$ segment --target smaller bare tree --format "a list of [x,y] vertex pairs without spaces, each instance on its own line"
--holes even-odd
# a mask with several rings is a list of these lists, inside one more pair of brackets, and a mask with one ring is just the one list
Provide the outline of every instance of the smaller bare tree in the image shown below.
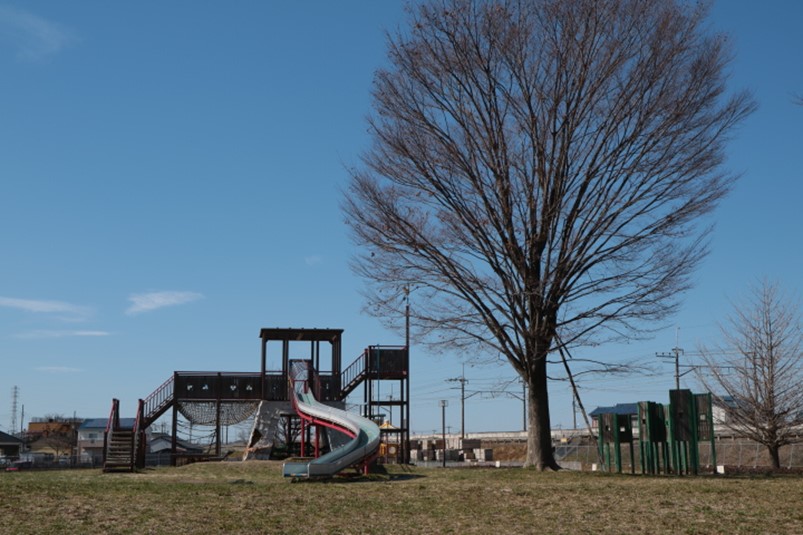
[[73,432],[48,432],[40,440],[43,445],[52,450],[56,461],[57,461],[63,457],[71,455],[76,445],[76,438]]
[[751,290],[750,297],[740,305],[734,306],[734,312],[721,328],[725,345],[711,348],[703,347],[701,353],[706,365],[700,375],[702,381],[726,411],[724,426],[765,446],[771,457],[773,468],[780,468],[779,449],[797,440],[803,420],[803,337],[799,304],[783,294],[776,283],[764,281]]

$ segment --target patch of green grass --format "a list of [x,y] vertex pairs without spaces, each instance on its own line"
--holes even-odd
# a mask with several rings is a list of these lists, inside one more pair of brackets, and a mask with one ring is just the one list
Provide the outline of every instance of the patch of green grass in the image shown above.
[[545,473],[520,469],[427,469],[390,467],[387,474],[327,481],[291,483],[282,477],[279,462],[226,462],[147,470],[136,474],[103,474],[98,471],[75,471],[0,473],[0,531],[11,534],[46,533],[383,533],[635,533],[803,533],[803,479],[796,477],[755,477],[751,478],[614,476],[605,474],[569,472]]

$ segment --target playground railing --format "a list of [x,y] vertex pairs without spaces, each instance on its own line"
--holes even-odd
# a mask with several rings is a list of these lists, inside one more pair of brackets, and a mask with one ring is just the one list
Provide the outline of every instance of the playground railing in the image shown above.
[[104,459],[108,456],[109,438],[111,432],[119,428],[119,399],[113,399],[108,421],[104,433],[104,441],[103,445]]
[[174,376],[171,376],[143,401],[142,420],[143,428],[152,423],[156,416],[162,413],[167,406],[173,401],[174,385]]
[[359,356],[345,369],[341,373],[341,382],[344,395],[352,391],[360,382],[364,377],[367,372],[368,353],[368,349],[367,349]]
[[141,398],[138,402],[138,407],[132,431],[132,456],[131,463],[138,468],[144,468],[146,448],[145,440],[144,411],[145,403]]

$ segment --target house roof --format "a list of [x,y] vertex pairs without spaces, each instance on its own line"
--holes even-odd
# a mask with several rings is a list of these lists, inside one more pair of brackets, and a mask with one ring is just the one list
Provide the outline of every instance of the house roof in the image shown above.
[[[177,437],[176,442],[177,447],[186,451],[193,452],[200,452],[204,450],[203,446],[194,444],[188,441],[178,438]],[[154,433],[151,437],[150,443],[153,452],[153,445],[162,442],[169,444],[172,442],[172,436],[164,433]]]
[[[79,430],[92,429],[106,429],[108,422],[108,418],[91,418],[86,420],[80,425]],[[123,428],[133,428],[136,418],[120,418],[120,426]]]
[[638,414],[638,403],[621,403],[614,406],[609,406],[597,407],[588,414],[593,417],[602,414],[610,414],[610,413],[622,415],[633,415]]
[[15,437],[6,433],[0,431],[0,444],[7,444],[5,445],[11,444],[15,445],[22,444],[22,440]]

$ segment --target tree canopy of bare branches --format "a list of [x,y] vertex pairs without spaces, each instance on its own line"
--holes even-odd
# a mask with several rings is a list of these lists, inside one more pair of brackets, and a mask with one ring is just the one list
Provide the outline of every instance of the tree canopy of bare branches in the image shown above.
[[752,289],[749,299],[734,306],[733,315],[720,327],[725,345],[700,349],[706,365],[699,376],[721,406],[726,408],[725,425],[735,432],[748,437],[766,447],[770,455],[774,468],[780,468],[779,449],[798,438],[803,423],[803,335],[799,303],[785,296],[777,284],[766,281]]
[[370,131],[374,142],[353,172],[343,209],[361,253],[354,261],[354,270],[367,281],[368,310],[392,323],[402,316],[402,291],[415,288],[411,319],[416,335],[437,347],[504,355],[528,386],[528,465],[558,469],[552,454],[547,384],[547,355],[559,346],[633,335],[673,311],[693,269],[705,255],[707,228],[699,223],[728,191],[734,177],[721,170],[724,145],[733,129],[755,107],[748,93],[727,93],[725,69],[731,58],[723,37],[704,30],[706,9],[678,0],[520,0],[501,1],[435,0],[411,9],[409,29],[388,37],[389,66],[376,73]]

